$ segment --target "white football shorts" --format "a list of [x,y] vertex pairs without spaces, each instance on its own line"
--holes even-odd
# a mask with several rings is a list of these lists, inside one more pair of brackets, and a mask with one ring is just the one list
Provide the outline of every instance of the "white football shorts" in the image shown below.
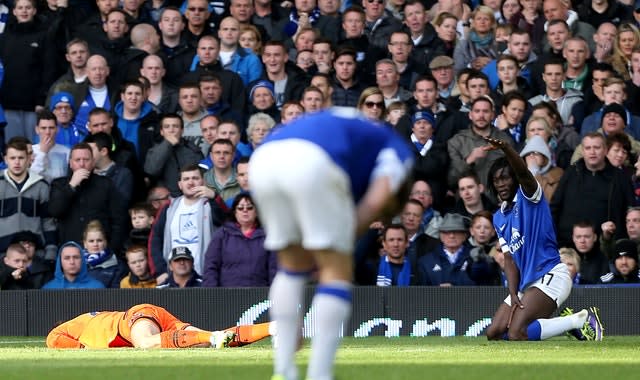
[[[572,280],[567,267],[565,263],[559,263],[546,274],[539,279],[530,284],[524,291],[532,287],[538,288],[544,293],[556,302],[557,307],[560,307],[569,296],[572,288]],[[504,301],[507,305],[511,306],[511,300],[510,296],[507,296]],[[519,292],[517,297],[522,298],[524,292]]]
[[257,206],[260,219],[266,233],[265,248],[271,250],[280,250],[297,243],[307,250],[332,250],[350,255],[354,246],[355,224],[355,208],[350,185],[350,179],[340,167],[336,165],[325,151],[313,143],[299,139],[288,139],[268,143],[258,148],[252,155],[249,166],[249,185],[252,196]]

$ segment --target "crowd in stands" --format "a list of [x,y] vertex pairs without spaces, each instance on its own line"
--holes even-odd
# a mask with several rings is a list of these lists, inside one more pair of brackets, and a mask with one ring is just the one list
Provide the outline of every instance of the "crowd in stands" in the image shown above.
[[0,7],[0,145],[3,163],[0,178],[0,289],[235,287],[269,286],[276,272],[275,253],[262,248],[265,237],[248,183],[249,156],[275,127],[332,106],[353,107],[403,136],[415,153],[413,189],[401,213],[390,223],[375,222],[357,242],[354,255],[356,284],[386,286],[505,285],[502,253],[497,242],[491,214],[501,206],[487,172],[503,152],[486,150],[484,136],[506,141],[516,149],[538,181],[551,210],[562,259],[571,267],[575,284],[639,284],[638,249],[640,235],[640,0],[233,0],[1,0]]

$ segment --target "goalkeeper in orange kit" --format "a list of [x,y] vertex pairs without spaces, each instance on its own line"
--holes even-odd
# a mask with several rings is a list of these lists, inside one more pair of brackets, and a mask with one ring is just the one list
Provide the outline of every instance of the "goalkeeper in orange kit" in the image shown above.
[[149,304],[139,304],[123,312],[114,312],[110,311],[85,313],[54,328],[47,336],[46,343],[48,348],[108,348],[125,347],[148,348],[175,348],[208,347],[218,348],[243,346],[257,341],[274,334],[275,326],[273,322],[232,327],[221,331],[207,331],[195,327],[178,319],[162,307]]

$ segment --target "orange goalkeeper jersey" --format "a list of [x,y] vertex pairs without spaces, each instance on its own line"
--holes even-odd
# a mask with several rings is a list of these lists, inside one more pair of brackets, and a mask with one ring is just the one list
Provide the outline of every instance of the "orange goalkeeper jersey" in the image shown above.
[[121,347],[133,347],[131,340],[131,328],[136,321],[143,318],[150,320],[157,324],[161,331],[180,330],[185,328],[191,324],[182,322],[162,307],[148,304],[135,305],[125,312],[116,312],[112,311],[85,313],[56,327],[48,334],[46,342],[48,348],[98,348]]

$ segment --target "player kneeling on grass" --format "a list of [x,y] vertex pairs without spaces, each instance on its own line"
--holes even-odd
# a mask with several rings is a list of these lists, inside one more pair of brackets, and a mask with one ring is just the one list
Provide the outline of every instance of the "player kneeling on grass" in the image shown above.
[[123,312],[112,311],[85,313],[54,328],[47,336],[46,343],[48,348],[108,348],[125,347],[148,348],[175,348],[208,347],[217,348],[243,346],[255,342],[273,334],[275,327],[274,322],[251,325],[238,326],[219,331],[206,331],[181,321],[161,307],[149,304],[139,304]]
[[487,337],[491,340],[505,339],[512,340],[541,340],[568,332],[582,340],[602,340],[604,330],[600,321],[597,308],[593,307],[576,313],[554,318],[550,318],[553,313],[568,297],[571,291],[572,281],[567,265],[561,262],[549,206],[543,195],[542,189],[523,160],[511,146],[503,141],[485,137],[488,143],[487,150],[501,149],[507,157],[496,160],[490,168],[488,178],[489,186],[502,202],[500,209],[495,213],[493,221],[504,257],[504,270],[508,283],[509,295],[498,308],[487,331]]

